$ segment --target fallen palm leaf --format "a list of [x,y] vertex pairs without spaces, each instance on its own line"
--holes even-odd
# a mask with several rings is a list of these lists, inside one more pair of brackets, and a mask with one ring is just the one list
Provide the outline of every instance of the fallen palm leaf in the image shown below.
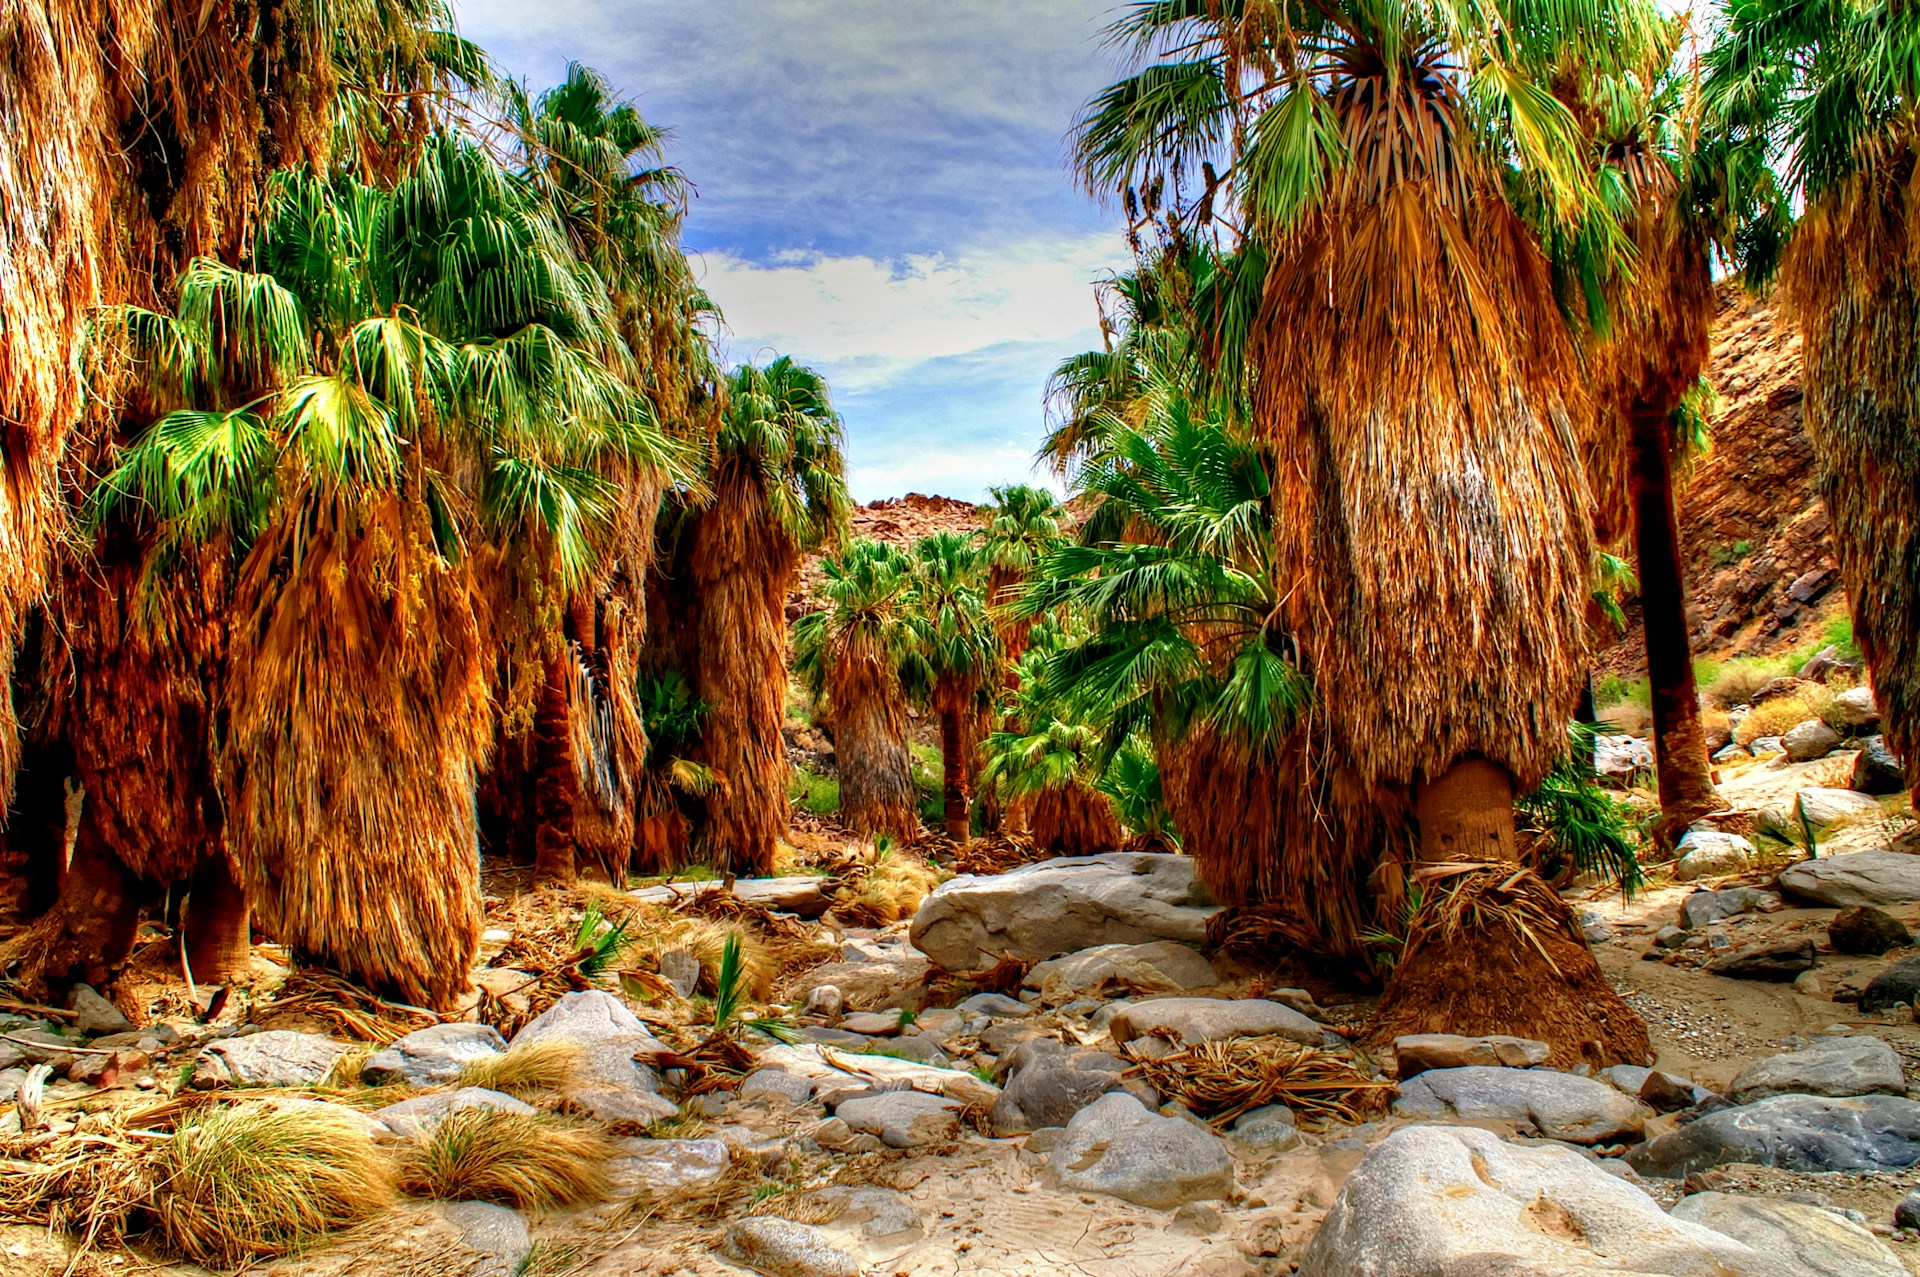
[[1302,1126],[1313,1131],[1334,1123],[1359,1123],[1381,1112],[1394,1084],[1370,1077],[1344,1056],[1277,1037],[1245,1037],[1199,1044],[1157,1059],[1137,1059],[1130,1072],[1143,1078],[1164,1096],[1182,1101],[1191,1111],[1222,1125],[1251,1110],[1274,1103],[1284,1103],[1298,1115]]

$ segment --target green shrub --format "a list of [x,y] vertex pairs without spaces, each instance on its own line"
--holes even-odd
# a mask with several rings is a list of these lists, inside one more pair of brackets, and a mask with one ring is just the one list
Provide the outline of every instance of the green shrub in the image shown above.
[[796,766],[791,769],[788,791],[789,798],[796,807],[816,816],[836,815],[840,806],[839,786],[837,777],[821,774],[801,766]]

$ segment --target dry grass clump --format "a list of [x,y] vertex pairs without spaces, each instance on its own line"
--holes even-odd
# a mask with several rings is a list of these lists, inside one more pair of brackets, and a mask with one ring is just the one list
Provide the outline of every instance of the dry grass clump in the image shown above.
[[188,1116],[157,1150],[151,1164],[149,1206],[167,1246],[197,1263],[232,1267],[259,1257],[286,1254],[332,1231],[356,1224],[391,1206],[395,1198],[388,1164],[362,1127],[344,1115],[309,1107],[279,1109],[249,1104]]
[[1630,701],[1624,701],[1597,713],[1598,720],[1623,734],[1643,739],[1651,735],[1653,727],[1652,711],[1649,707]]
[[723,921],[656,908],[645,908],[634,925],[626,960],[642,969],[658,973],[661,956],[676,949],[688,952],[698,959],[702,968],[697,991],[710,997],[717,991],[716,976],[729,936],[738,937],[746,994],[759,1001],[770,997],[781,963],[772,945],[753,928],[739,921]]
[[476,1109],[451,1113],[404,1156],[398,1172],[398,1186],[411,1197],[487,1201],[522,1209],[539,1210],[606,1200],[613,1191],[606,1164],[620,1153],[618,1144],[603,1134],[544,1117]]
[[1742,717],[1735,730],[1734,739],[1743,746],[1749,746],[1753,741],[1764,737],[1781,735],[1809,719],[1827,720],[1832,713],[1836,691],[1825,684],[1805,683],[1796,688],[1791,694],[1771,699],[1754,706]]
[[1297,1114],[1304,1128],[1316,1130],[1333,1123],[1359,1123],[1382,1112],[1394,1089],[1393,1083],[1372,1078],[1347,1057],[1278,1037],[1247,1037],[1202,1043],[1160,1058],[1139,1060],[1132,1069],[1164,1095],[1178,1099],[1198,1114],[1220,1125],[1272,1102],[1284,1103]]
[[503,1092],[524,1100],[563,1091],[572,1080],[584,1052],[582,1045],[569,1040],[547,1039],[512,1047],[508,1051],[472,1061],[462,1069],[458,1083],[464,1087],[476,1087]]
[[837,916],[854,925],[877,926],[890,924],[913,915],[923,900],[941,882],[939,871],[919,855],[894,845],[880,844],[864,857],[859,871],[849,877],[858,877],[835,896],[833,908]]

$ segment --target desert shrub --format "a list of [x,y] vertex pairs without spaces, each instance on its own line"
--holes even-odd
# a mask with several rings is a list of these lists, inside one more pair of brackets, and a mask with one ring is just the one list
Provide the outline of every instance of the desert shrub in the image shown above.
[[1598,716],[1600,722],[1615,731],[1639,738],[1647,737],[1652,733],[1653,722],[1651,708],[1631,701],[1623,701],[1600,712]]
[[1635,679],[1623,675],[1609,673],[1602,676],[1594,682],[1594,696],[1596,706],[1602,709],[1628,703],[1646,707],[1651,705],[1650,681],[1643,677]]
[[583,1047],[569,1040],[548,1039],[516,1046],[505,1052],[472,1061],[461,1072],[459,1082],[462,1087],[476,1087],[503,1092],[524,1099],[564,1091],[572,1079],[581,1059]]
[[1745,747],[1761,737],[1779,736],[1810,719],[1825,719],[1834,714],[1834,689],[1821,684],[1803,684],[1790,694],[1777,697],[1752,707],[1741,719],[1735,730],[1735,740]]
[[520,1209],[541,1210],[606,1200],[612,1189],[606,1164],[620,1153],[619,1145],[602,1133],[541,1116],[472,1109],[449,1114],[403,1156],[398,1175],[399,1187],[411,1196],[434,1199],[487,1201]]

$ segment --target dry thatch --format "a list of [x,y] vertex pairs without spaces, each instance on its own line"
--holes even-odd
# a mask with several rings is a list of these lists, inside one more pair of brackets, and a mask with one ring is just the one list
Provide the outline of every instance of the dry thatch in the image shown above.
[[1056,856],[1086,856],[1120,849],[1125,837],[1110,799],[1089,785],[1075,780],[1041,790],[1032,800],[1028,822],[1028,833],[1034,847]]
[[404,1154],[396,1177],[400,1188],[410,1196],[456,1200],[479,1200],[535,1211],[607,1200],[613,1191],[606,1164],[620,1154],[619,1144],[604,1134],[541,1116],[472,1109],[450,1114]]
[[1805,425],[1819,462],[1819,489],[1831,516],[1844,582],[1853,608],[1854,636],[1867,660],[1887,744],[1904,760],[1920,756],[1920,551],[1920,235],[1916,235],[1913,205],[1917,147],[1908,120],[1906,137],[1890,137],[1872,153],[1873,163],[1813,201],[1795,230],[1784,270],[1787,300],[1801,330],[1806,373]]
[[1398,1036],[1417,1033],[1506,1034],[1548,1042],[1557,1067],[1650,1063],[1653,1054],[1645,1025],[1609,984],[1561,898],[1531,870],[1510,864],[1428,864],[1417,875],[1426,892],[1409,926],[1400,957],[1368,1032],[1370,1041],[1383,1046]]
[[515,1046],[504,1052],[479,1058],[467,1064],[460,1074],[459,1083],[462,1087],[476,1087],[503,1092],[527,1100],[554,1094],[565,1090],[579,1067],[585,1049],[577,1043],[560,1039],[546,1039]]
[[906,704],[896,665],[855,635],[852,642],[837,643],[828,677],[831,721],[833,725],[842,822],[857,836],[867,837],[885,834],[905,843],[917,841],[920,829],[907,740]]
[[385,497],[361,509],[315,491],[263,537],[248,557],[238,591],[244,619],[234,636],[234,667],[247,671],[230,692],[229,833],[233,855],[251,900],[282,942],[380,988],[435,1008],[448,1007],[465,991],[477,946],[480,913],[474,774],[491,740],[479,629],[464,569],[449,566],[430,550],[421,505]]
[[1180,1101],[1197,1114],[1222,1125],[1249,1111],[1281,1102],[1296,1113],[1305,1129],[1318,1130],[1334,1123],[1356,1124],[1382,1113],[1395,1088],[1391,1082],[1374,1078],[1345,1056],[1276,1037],[1246,1037],[1199,1044],[1156,1059],[1138,1059],[1130,1071],[1144,1078],[1163,1095]]

